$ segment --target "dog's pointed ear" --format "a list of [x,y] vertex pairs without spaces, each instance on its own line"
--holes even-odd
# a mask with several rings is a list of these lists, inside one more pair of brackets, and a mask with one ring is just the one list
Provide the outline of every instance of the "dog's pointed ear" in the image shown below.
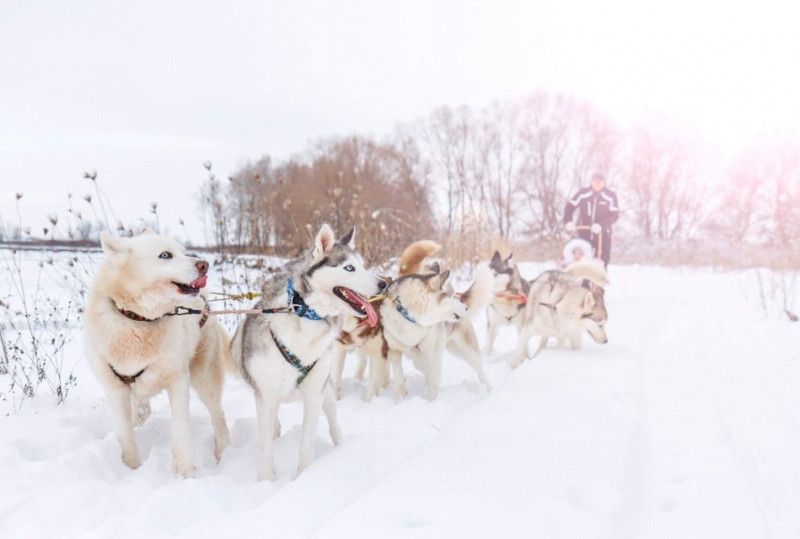
[[450,275],[450,269],[448,269],[441,273],[440,273],[439,277],[442,284],[443,285],[448,279]]
[[450,275],[450,270],[448,269],[432,277],[429,282],[431,289],[436,290],[441,290],[444,286],[448,279]]
[[339,241],[340,244],[345,245],[352,249],[355,249],[355,227],[352,227],[349,232],[342,237]]
[[510,253],[509,254],[507,258],[506,256],[505,262],[509,262],[511,259],[513,255],[513,252],[512,252]]
[[103,251],[108,255],[114,255],[123,253],[129,250],[127,238],[123,238],[104,231],[100,233],[100,241]]
[[429,270],[429,272],[435,275],[440,273],[440,266],[438,261],[436,261],[429,265],[427,269]]
[[588,291],[586,294],[582,303],[583,309],[590,310],[594,308],[596,301],[592,292]]
[[316,261],[330,251],[336,241],[334,233],[330,226],[326,223],[323,223],[318,232],[315,238],[315,242],[313,252],[313,257]]
[[493,255],[491,259],[491,264],[499,264],[502,260],[500,253],[496,250]]

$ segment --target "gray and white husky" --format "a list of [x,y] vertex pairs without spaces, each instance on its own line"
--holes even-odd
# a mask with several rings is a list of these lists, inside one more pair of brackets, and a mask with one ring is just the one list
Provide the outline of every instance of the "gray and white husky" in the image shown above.
[[264,285],[262,298],[255,307],[270,313],[249,315],[238,327],[231,346],[231,357],[246,380],[254,390],[260,435],[261,450],[259,473],[260,479],[271,480],[275,477],[273,458],[273,438],[281,432],[276,416],[280,403],[301,396],[305,407],[298,470],[304,470],[313,461],[313,441],[320,412],[324,408],[334,446],[341,442],[341,432],[336,419],[335,401],[329,382],[332,358],[331,348],[340,331],[342,316],[352,315],[366,321],[367,325],[376,325],[377,314],[367,298],[380,292],[387,286],[384,281],[364,268],[362,257],[354,250],[354,229],[337,242],[332,229],[325,223],[316,235],[313,248],[304,256],[289,263]]
[[[534,357],[547,346],[549,338],[554,337],[561,344],[569,343],[573,350],[580,349],[582,334],[587,331],[594,341],[601,344],[608,342],[605,326],[608,316],[605,304],[603,286],[607,285],[607,274],[601,261],[587,260],[574,263],[564,271],[552,270],[544,272],[531,282],[524,311],[524,317],[516,349],[511,355],[510,362],[512,367],[518,366],[526,359],[528,352],[528,343],[533,336],[540,336],[540,341]],[[589,289],[583,286],[584,280],[589,280],[594,284]]]
[[367,401],[376,396],[389,380],[388,370],[391,366],[391,381],[396,394],[402,397],[406,392],[402,360],[404,354],[412,360],[414,365],[425,377],[429,399],[434,400],[440,390],[443,354],[446,349],[459,356],[474,369],[480,381],[490,391],[491,385],[483,369],[483,360],[470,317],[485,308],[491,297],[491,277],[487,269],[479,270],[471,287],[458,299],[448,283],[449,270],[441,272],[437,263],[423,273],[403,275],[387,286],[386,298],[376,303],[379,315],[379,324],[374,327],[366,327],[353,321],[346,321],[337,345],[338,352],[333,374],[333,383],[338,392],[346,351],[357,350],[359,355],[369,361],[369,378],[366,396]]
[[522,277],[517,266],[512,260],[512,254],[503,259],[499,252],[495,251],[490,261],[489,266],[493,276],[494,290],[494,296],[487,311],[488,334],[484,350],[485,355],[491,354],[499,329],[508,325],[512,325],[517,328],[518,335],[525,320],[525,299],[530,289],[530,282]]

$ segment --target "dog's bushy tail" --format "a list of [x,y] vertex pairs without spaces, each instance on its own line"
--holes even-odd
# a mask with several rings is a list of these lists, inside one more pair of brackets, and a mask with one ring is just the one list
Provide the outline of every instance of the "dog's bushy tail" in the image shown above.
[[471,316],[487,308],[494,298],[494,289],[493,276],[491,271],[486,265],[482,265],[477,268],[474,280],[470,288],[461,295],[461,300],[467,307]]
[[242,331],[244,324],[239,324],[233,337],[226,348],[226,353],[224,354],[223,363],[226,372],[230,374],[237,374],[241,372],[241,359],[242,355],[241,351]]
[[437,253],[441,249],[441,245],[431,240],[421,240],[413,243],[406,247],[399,260],[399,276],[423,273],[423,263],[425,259]]
[[573,263],[565,269],[565,272],[582,279],[587,279],[599,286],[604,288],[609,284],[607,272],[601,260],[597,259],[587,259],[577,261]]

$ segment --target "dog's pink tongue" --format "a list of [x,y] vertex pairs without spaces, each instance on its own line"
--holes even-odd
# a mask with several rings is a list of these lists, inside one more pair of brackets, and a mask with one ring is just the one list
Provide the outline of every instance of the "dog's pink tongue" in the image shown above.
[[199,289],[205,287],[207,283],[207,275],[203,275],[191,283],[189,284],[193,288],[197,288]]
[[378,320],[378,316],[371,303],[360,295],[349,290],[346,291],[349,299],[358,304],[361,309],[365,312],[367,325],[372,328],[376,326]]

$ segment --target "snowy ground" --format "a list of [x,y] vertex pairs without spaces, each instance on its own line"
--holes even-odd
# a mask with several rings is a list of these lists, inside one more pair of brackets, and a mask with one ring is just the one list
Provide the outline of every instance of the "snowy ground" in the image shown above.
[[[362,401],[363,387],[349,378],[339,410],[345,441],[338,449],[330,445],[325,422],[320,422],[315,463],[296,478],[300,404],[285,405],[280,413],[285,432],[276,449],[278,480],[273,483],[256,482],[257,433],[252,394],[240,379],[229,378],[223,400],[234,442],[218,466],[213,459],[210,421],[196,398],[192,403],[194,438],[200,462],[198,479],[181,480],[170,477],[169,414],[165,395],[156,399],[151,420],[136,432],[145,464],[133,472],[120,463],[118,446],[97,385],[82,360],[78,366],[79,384],[65,405],[55,407],[42,396],[0,420],[0,535],[10,537],[114,536],[185,537],[434,537],[441,536],[596,537],[799,537],[800,533],[800,325],[767,318],[741,292],[741,274],[628,266],[612,268],[613,285],[608,290],[610,344],[602,346],[587,342],[583,351],[550,350],[512,372],[503,361],[514,343],[513,329],[501,334],[496,352],[487,359],[487,372],[496,390],[486,395],[469,368],[453,357],[446,364],[443,391],[436,402],[425,401],[421,376],[408,364],[410,396],[399,400],[387,394],[368,404]],[[80,346],[71,344],[66,355],[80,360]],[[538,268],[527,264],[524,274],[534,276]]]

